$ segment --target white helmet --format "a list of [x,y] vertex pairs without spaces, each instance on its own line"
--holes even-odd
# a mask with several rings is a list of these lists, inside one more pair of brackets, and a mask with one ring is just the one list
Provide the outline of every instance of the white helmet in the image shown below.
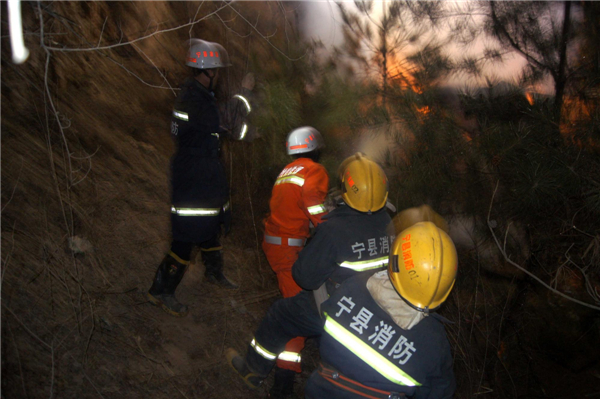
[[288,134],[286,144],[287,154],[290,155],[306,153],[325,147],[321,134],[315,128],[308,126],[295,129]]
[[200,39],[192,39],[187,41],[188,49],[186,61],[186,65],[194,68],[203,69],[221,68],[231,66],[227,52],[219,43],[205,41]]

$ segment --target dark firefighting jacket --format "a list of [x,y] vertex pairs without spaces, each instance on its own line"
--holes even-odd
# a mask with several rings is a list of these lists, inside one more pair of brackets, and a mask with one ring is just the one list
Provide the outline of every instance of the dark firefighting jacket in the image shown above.
[[360,272],[377,270],[386,267],[388,263],[389,251],[394,238],[385,231],[392,220],[384,209],[372,214],[359,212],[346,205],[342,205],[323,217],[324,222],[316,228],[315,233],[310,242],[300,253],[292,269],[293,277],[299,286],[307,290],[316,290],[325,283],[329,296],[346,279]]
[[371,274],[362,274],[354,278],[349,279],[321,306],[325,320],[324,332],[321,337],[320,349],[322,365],[338,372],[328,375],[314,373],[306,387],[307,397],[316,398],[326,397],[335,399],[342,398],[363,398],[365,395],[358,395],[343,388],[343,377],[353,380],[368,387],[390,392],[401,393],[413,398],[450,399],[454,393],[455,384],[450,347],[443,324],[438,320],[438,316],[433,314],[425,318],[409,330],[402,329],[374,300],[368,290],[366,284]]
[[171,124],[171,131],[176,143],[176,150],[171,160],[171,216],[173,240],[186,242],[201,243],[214,237],[220,230],[220,223],[229,215],[229,188],[223,164],[219,158],[220,142],[226,132],[221,128],[218,108],[212,93],[194,79],[190,78],[183,85],[174,105]]

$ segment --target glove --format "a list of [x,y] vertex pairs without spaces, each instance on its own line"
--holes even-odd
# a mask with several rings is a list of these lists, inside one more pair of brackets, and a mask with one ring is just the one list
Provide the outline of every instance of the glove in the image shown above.
[[242,87],[250,91],[252,91],[255,85],[255,79],[254,74],[250,72],[251,73],[246,74],[242,81]]

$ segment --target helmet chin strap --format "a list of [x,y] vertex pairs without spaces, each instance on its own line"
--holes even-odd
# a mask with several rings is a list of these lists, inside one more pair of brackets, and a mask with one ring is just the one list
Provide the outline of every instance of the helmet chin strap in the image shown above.
[[208,89],[209,91],[213,91],[213,83],[214,75],[212,76],[210,76],[209,72],[208,74],[208,70],[204,69],[202,69],[201,72],[209,78],[209,84]]

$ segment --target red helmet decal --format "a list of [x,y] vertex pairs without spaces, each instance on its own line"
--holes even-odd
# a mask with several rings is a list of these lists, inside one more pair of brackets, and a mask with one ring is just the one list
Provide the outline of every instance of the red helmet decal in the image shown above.
[[212,56],[213,58],[213,52],[211,51],[209,53],[211,58]]
[[207,57],[207,52],[205,51],[203,51],[203,56],[206,57]]
[[290,150],[306,148],[309,146],[306,144],[300,144],[302,145],[298,145],[292,146],[291,145]]
[[401,246],[402,254],[405,268],[407,271],[410,270],[414,268],[414,262],[412,258],[411,243],[411,235],[409,234],[402,238],[403,241],[405,241]]
[[349,186],[350,186],[355,193],[359,192],[358,188],[353,180],[352,176],[350,174],[350,170],[348,169],[346,169],[345,176]]

